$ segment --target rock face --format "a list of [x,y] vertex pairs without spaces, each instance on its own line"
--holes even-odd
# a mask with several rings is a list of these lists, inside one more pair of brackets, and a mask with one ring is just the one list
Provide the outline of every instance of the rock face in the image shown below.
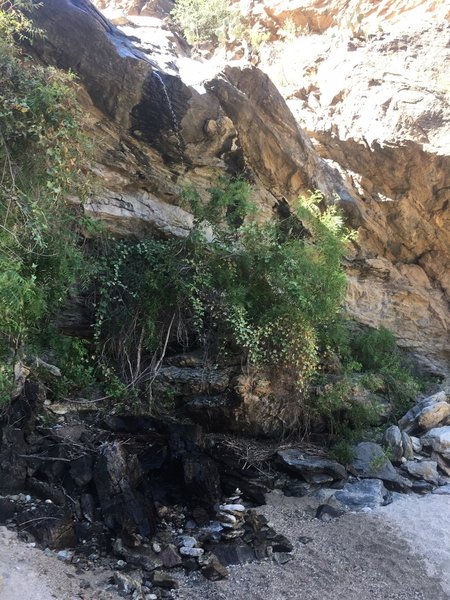
[[[103,220],[117,235],[137,235],[157,231],[165,235],[186,235],[192,223],[191,216],[178,206],[182,189],[188,184],[204,190],[220,172],[246,172],[255,185],[255,198],[265,218],[272,218],[273,207],[318,187],[328,195],[337,192],[352,224],[360,233],[347,264],[349,284],[347,306],[350,313],[364,324],[391,328],[401,345],[410,349],[432,372],[447,373],[450,355],[449,207],[450,169],[448,130],[450,115],[447,78],[450,50],[446,44],[450,28],[444,21],[420,22],[420,29],[393,30],[375,35],[350,33],[300,37],[284,50],[260,49],[260,65],[276,83],[281,83],[294,117],[269,77],[256,67],[228,67],[205,86],[188,87],[181,78],[157,66],[171,64],[170,72],[178,72],[173,60],[161,61],[155,44],[140,44],[141,51],[86,0],[46,0],[33,17],[46,36],[35,43],[35,52],[42,60],[72,70],[80,77],[87,127],[98,146],[95,173],[104,185],[86,209]],[[275,33],[290,18],[298,26],[322,31],[356,10],[352,3],[306,1],[290,2],[273,1],[265,4],[243,2],[241,7]],[[97,0],[97,6],[133,15],[168,14],[171,2]],[[385,17],[403,22],[411,7],[405,0],[383,3]],[[379,17],[380,10],[368,2],[358,3],[363,29],[366,19]],[[436,1],[428,11],[431,16],[446,13],[445,2]],[[298,124],[313,138],[316,149]],[[424,7],[414,6],[416,17]]]
[[[450,25],[444,20],[420,20],[415,24],[409,21],[392,26],[387,17],[396,7],[401,21],[401,2],[385,2],[386,16],[377,21],[383,32],[355,35],[347,31],[330,31],[323,35],[304,36],[285,43],[281,50],[261,50],[261,65],[281,88],[299,122],[314,140],[319,154],[338,167],[358,201],[361,219],[357,226],[359,235],[347,269],[349,280],[347,308],[360,321],[371,326],[385,325],[395,333],[400,344],[413,349],[417,356],[426,357],[431,370],[448,369],[450,320],[448,306],[450,298],[449,255],[450,114],[449,89],[446,80],[450,58],[448,43]],[[318,16],[331,3],[286,3],[301,12],[306,4],[312,9],[316,6]]]
[[140,51],[86,0],[80,2],[47,0],[34,16],[35,24],[45,31],[45,38],[35,45],[35,51],[42,60],[76,72],[88,93],[82,96],[87,110],[87,125],[92,131],[94,139],[102,138],[95,173],[103,182],[103,189],[87,208],[107,223],[112,230],[121,235],[156,230],[172,235],[186,235],[192,222],[190,215],[175,205],[179,201],[182,189],[189,184],[201,189],[207,188],[218,174],[245,168],[254,181],[259,203],[269,218],[275,204],[283,198],[292,199],[299,194],[318,187],[330,193],[340,187],[346,198],[345,187],[336,173],[317,155],[307,137],[301,132],[282,97],[266,75],[257,69],[229,69],[208,84],[209,93],[186,86],[180,78],[160,71],[151,56]]
[[379,26],[380,21],[395,23],[407,20],[416,21],[423,19],[426,15],[433,14],[444,18],[448,10],[445,0],[439,0],[432,2],[412,2],[408,0],[387,0],[375,3],[367,0],[270,0],[263,2],[250,2],[246,0],[240,0],[241,10],[255,22],[275,33],[281,28],[288,26],[292,29],[294,27],[305,33],[322,33],[331,27],[342,26],[356,32],[369,28],[376,31]]

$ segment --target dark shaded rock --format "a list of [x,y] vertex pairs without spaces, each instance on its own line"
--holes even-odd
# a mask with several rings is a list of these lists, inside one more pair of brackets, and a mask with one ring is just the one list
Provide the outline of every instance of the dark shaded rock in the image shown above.
[[228,573],[225,567],[214,553],[208,553],[201,557],[200,561],[201,569],[202,574],[208,579],[212,581],[216,581],[228,578]]
[[282,534],[278,534],[272,535],[273,530],[269,529],[267,536],[267,538],[271,543],[272,548],[274,552],[279,552],[283,553],[288,552],[292,552],[293,546],[291,542]]
[[85,493],[80,495],[80,500],[81,510],[83,515],[86,520],[92,523],[95,519],[96,508],[95,501],[92,495],[93,494]]
[[283,492],[286,496],[299,497],[303,497],[307,495],[311,492],[311,484],[305,482],[297,481],[288,481],[283,487]]
[[145,496],[137,491],[136,487],[140,482],[143,474],[136,456],[127,454],[123,445],[116,441],[111,443],[106,443],[101,447],[94,466],[93,477],[105,522],[110,529],[124,531],[131,535],[137,532],[144,537],[151,537],[155,531],[156,513],[151,497],[147,493]]
[[93,473],[93,459],[92,455],[86,454],[72,461],[71,460],[69,472],[71,476],[75,483],[78,487],[82,488],[86,486],[92,481]]
[[60,506],[67,506],[67,498],[59,485],[59,487],[56,486],[29,476],[26,483],[26,488],[32,495],[44,500],[49,499],[56,504]]
[[138,567],[140,567],[149,572],[150,572],[162,566],[162,561],[159,556],[151,549],[147,547],[141,546],[132,549],[125,546],[120,538],[119,538],[114,541],[113,548],[114,554],[125,560],[129,564]]
[[191,502],[209,509],[215,504],[220,501],[221,493],[220,478],[217,464],[209,457],[199,452],[184,455],[183,460],[184,483]]
[[192,452],[197,452],[203,445],[204,437],[202,428],[198,424],[175,422],[171,422],[167,426],[169,437],[170,458],[177,460]]
[[177,580],[166,573],[159,571],[155,571],[152,576],[152,581],[153,585],[164,588],[169,589],[178,589],[179,585]]
[[208,548],[218,559],[224,566],[243,564],[256,560],[255,552],[249,545],[241,542],[235,543],[221,543],[208,545]]
[[278,462],[285,469],[300,476],[310,483],[326,483],[347,478],[347,473],[345,467],[335,461],[330,460],[311,455],[306,454],[296,449],[288,449],[277,452]]
[[8,427],[5,427],[1,432],[0,461],[0,491],[5,492],[16,492],[24,489],[27,472],[27,465],[25,459],[21,457],[27,453],[27,447],[22,430]]
[[274,486],[274,478],[263,476],[259,478],[248,477],[244,471],[234,471],[227,469],[223,469],[220,473],[221,480],[223,489],[225,493],[230,494],[237,488],[241,490],[243,497],[247,498],[253,502],[260,505],[265,504],[265,496]]
[[426,481],[422,480],[417,480],[412,482],[412,491],[416,493],[423,493],[423,494],[431,492],[435,487],[434,485]]
[[137,416],[133,415],[108,415],[103,418],[102,425],[107,429],[115,433],[120,433],[124,432],[129,433],[140,433],[144,432],[148,433],[156,430],[158,426],[158,421],[152,417],[141,415]]
[[0,497],[0,524],[4,524],[13,517],[16,511],[16,505],[14,501],[6,497]]
[[385,487],[383,483],[380,479],[365,479],[351,483],[347,483],[343,489],[336,492],[334,496],[338,501],[353,510],[360,510],[366,507],[373,509],[387,504],[391,501],[391,495]]
[[46,390],[44,385],[37,381],[27,378],[20,394],[11,404],[8,408],[8,423],[15,429],[21,429],[25,437],[34,430],[36,423],[36,418],[42,409],[46,396]]
[[162,562],[162,565],[167,568],[171,568],[180,565],[182,561],[180,556],[175,546],[169,543],[161,552],[159,556]]
[[210,520],[210,515],[208,511],[204,508],[199,506],[193,508],[192,513],[193,518],[194,518],[198,525],[203,526],[208,524]]
[[187,415],[210,431],[226,431],[236,409],[242,402],[242,399],[235,394],[231,393],[224,393],[217,395],[206,395],[198,396],[187,401],[183,407]]
[[200,566],[197,559],[195,558],[189,557],[191,558],[184,557],[182,563],[183,567],[188,571],[196,571],[200,569]]
[[336,518],[342,516],[345,512],[332,506],[325,504],[318,506],[316,513],[316,518],[325,521],[329,521]]
[[397,491],[408,491],[411,487],[411,482],[397,473],[391,462],[386,456],[381,446],[372,442],[361,442],[355,448],[355,454],[352,466],[356,474],[360,477],[372,479],[381,479],[389,489],[393,489]]
[[53,549],[61,549],[75,546],[76,540],[72,513],[68,510],[51,503],[43,503],[37,505],[36,509],[26,508],[16,515],[16,522],[20,531],[30,534],[43,546]]

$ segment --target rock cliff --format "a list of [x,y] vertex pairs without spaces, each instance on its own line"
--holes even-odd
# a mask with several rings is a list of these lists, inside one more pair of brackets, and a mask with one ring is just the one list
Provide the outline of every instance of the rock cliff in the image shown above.
[[[36,24],[45,31],[45,38],[37,41],[33,49],[43,61],[73,70],[80,78],[82,99],[86,110],[86,125],[96,142],[97,158],[94,170],[102,186],[87,208],[102,219],[119,235],[135,235],[156,230],[165,234],[185,235],[191,224],[191,216],[178,206],[182,188],[189,184],[204,190],[219,172],[245,172],[255,186],[255,195],[265,217],[270,218],[277,206],[317,187],[328,195],[337,193],[352,225],[359,229],[359,236],[348,260],[348,309],[359,321],[371,325],[383,324],[393,330],[402,346],[409,348],[431,371],[448,371],[450,314],[447,306],[450,298],[448,225],[450,180],[449,135],[450,104],[448,82],[449,24],[433,20],[408,34],[397,29],[377,36],[331,33],[274,43],[260,49],[261,69],[237,64],[226,67],[204,85],[187,85],[177,73],[184,70],[172,60],[179,53],[190,54],[175,32],[165,26],[170,53],[142,41],[137,46],[86,0],[45,0],[35,15]],[[127,5],[98,1],[99,8],[123,8],[131,15],[166,15],[171,3],[132,2]],[[284,2],[299,13],[320,15],[330,2]],[[272,18],[286,19],[279,2],[264,3],[264,13]],[[322,29],[334,25],[339,14],[339,2],[334,3],[336,9]],[[432,4],[437,15],[445,4],[436,2]],[[390,2],[400,10],[405,3]],[[271,79],[281,88],[288,105]]]

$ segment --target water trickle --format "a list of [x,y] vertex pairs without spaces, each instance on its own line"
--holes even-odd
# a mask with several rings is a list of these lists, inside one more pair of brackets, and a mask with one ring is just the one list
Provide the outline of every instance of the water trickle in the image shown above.
[[161,85],[171,117],[173,126],[173,130],[175,134],[177,141],[177,147],[180,158],[183,163],[183,145],[184,141],[182,137],[181,132],[180,125],[175,112],[166,86],[164,81],[159,73],[155,70],[152,72]]

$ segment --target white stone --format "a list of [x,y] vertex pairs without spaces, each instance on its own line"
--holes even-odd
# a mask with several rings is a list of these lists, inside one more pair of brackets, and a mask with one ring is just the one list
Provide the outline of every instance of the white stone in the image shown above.
[[202,548],[188,547],[184,547],[184,546],[179,549],[180,553],[184,556],[187,556],[195,558],[199,558],[200,557],[204,554],[204,550]]
[[430,446],[437,452],[444,454],[450,455],[450,426],[443,426],[445,427],[433,428],[426,434],[421,438],[422,443],[426,446]]

